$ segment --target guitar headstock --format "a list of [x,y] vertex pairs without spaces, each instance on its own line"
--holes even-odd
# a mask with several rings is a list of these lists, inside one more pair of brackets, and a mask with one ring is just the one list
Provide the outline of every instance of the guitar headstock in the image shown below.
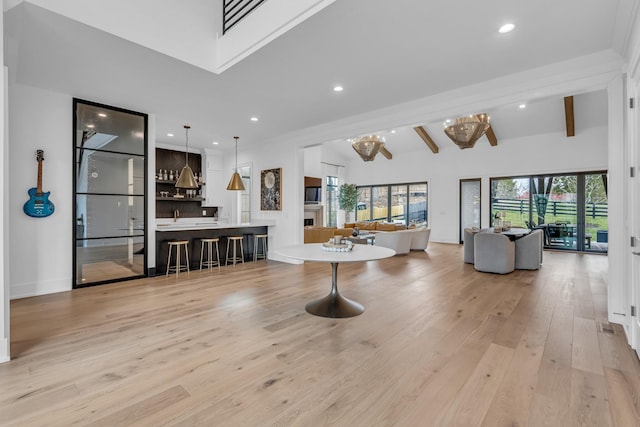
[[44,151],[40,149],[39,149],[37,150],[36,151],[36,160],[39,162],[44,160]]

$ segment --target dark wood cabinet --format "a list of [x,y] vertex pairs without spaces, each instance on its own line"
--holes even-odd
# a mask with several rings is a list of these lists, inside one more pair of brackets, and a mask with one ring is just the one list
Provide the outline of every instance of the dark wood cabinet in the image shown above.
[[175,187],[177,176],[185,165],[185,151],[180,151],[160,148],[156,148],[156,166],[155,174],[156,190],[155,194],[156,200],[156,218],[168,218],[173,217],[175,212],[179,211],[182,217],[213,216],[213,211],[209,212],[210,208],[202,209],[201,204],[204,192],[203,187],[205,183],[203,182],[202,159],[200,154],[190,152],[188,156],[188,163],[200,183],[200,189],[192,190],[193,194],[184,189],[179,189]]

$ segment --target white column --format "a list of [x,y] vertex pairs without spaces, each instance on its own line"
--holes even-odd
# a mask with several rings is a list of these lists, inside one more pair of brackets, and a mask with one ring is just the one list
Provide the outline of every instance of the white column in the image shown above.
[[629,297],[628,266],[626,260],[628,249],[628,233],[626,229],[626,214],[628,207],[625,196],[628,186],[628,165],[625,158],[627,133],[625,126],[625,77],[621,75],[608,85],[608,166],[609,177],[608,188],[608,216],[609,220],[608,247],[609,268],[608,287],[608,313],[609,321],[622,324],[627,328],[628,324],[625,315],[628,311]]

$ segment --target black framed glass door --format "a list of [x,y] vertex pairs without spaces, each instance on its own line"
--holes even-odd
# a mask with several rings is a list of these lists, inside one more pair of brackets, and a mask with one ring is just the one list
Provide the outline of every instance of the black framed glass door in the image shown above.
[[73,144],[74,160],[73,189],[74,218],[73,283],[74,288],[130,279],[145,276],[147,270],[146,251],[147,244],[146,231],[147,115],[74,98],[73,106],[74,120],[73,126],[74,132]]
[[508,221],[515,227],[540,228],[544,230],[546,248],[553,249],[603,253],[608,252],[608,230],[607,171],[602,171],[498,178],[491,178],[491,217],[498,215]]

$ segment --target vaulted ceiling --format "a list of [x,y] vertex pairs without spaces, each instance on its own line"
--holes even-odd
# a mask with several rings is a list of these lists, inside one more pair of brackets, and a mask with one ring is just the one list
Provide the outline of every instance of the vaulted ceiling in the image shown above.
[[[337,1],[224,72],[217,75],[26,2],[5,13],[6,58],[12,82],[43,88],[98,102],[155,114],[159,142],[182,145],[181,131],[183,124],[191,124],[190,145],[211,149],[213,140],[220,142],[219,148],[233,148],[233,135],[240,135],[240,148],[277,140],[280,136],[324,126],[386,108],[578,57],[606,52],[609,57],[623,54],[629,31],[629,10],[633,10],[636,0],[589,1],[579,0],[516,2],[508,0],[467,1],[459,0],[418,1],[353,0]],[[562,96],[522,100],[528,105],[524,110],[515,105],[490,106],[485,112],[491,115],[497,140],[560,130],[565,126]],[[433,114],[418,123],[397,123],[404,126],[366,129],[370,132],[388,132],[388,150],[395,155],[397,150],[428,149],[412,128],[422,125],[441,148],[447,143],[441,127],[444,116]],[[606,124],[606,93],[600,90],[592,93],[565,93],[575,95],[576,127]],[[513,32],[499,35],[497,29],[506,22],[517,24]],[[332,91],[337,84],[345,87],[341,93]],[[355,136],[345,131],[344,138]]]

